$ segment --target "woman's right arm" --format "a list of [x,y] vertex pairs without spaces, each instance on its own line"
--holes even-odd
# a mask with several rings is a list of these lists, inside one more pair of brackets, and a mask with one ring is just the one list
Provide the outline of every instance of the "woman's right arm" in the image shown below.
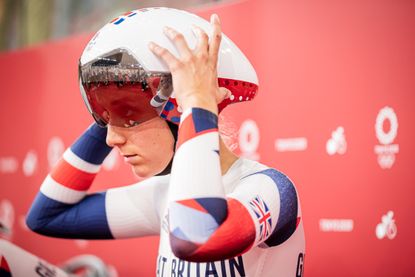
[[[99,193],[86,194],[100,168],[103,161],[111,150],[105,141],[107,130],[93,124],[79,137],[71,147],[66,150],[62,158],[52,170],[45,179],[28,213],[26,221],[28,227],[35,232],[43,235],[64,238],[95,239],[110,239],[122,237],[150,235],[158,231],[158,216],[151,207],[155,204],[150,200],[157,186],[134,186],[117,188]],[[118,220],[126,216],[131,216],[126,222]],[[144,209],[151,209],[147,214]],[[125,193],[132,190],[134,193]]]

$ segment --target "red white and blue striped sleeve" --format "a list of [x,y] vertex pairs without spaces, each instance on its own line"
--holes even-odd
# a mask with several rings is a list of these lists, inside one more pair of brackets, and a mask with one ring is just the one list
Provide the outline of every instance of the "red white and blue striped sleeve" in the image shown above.
[[[206,110],[198,108],[192,108],[183,113],[179,129],[178,145],[173,163],[169,197],[169,220],[170,242],[172,250],[177,257],[194,262],[202,262],[220,260],[237,256],[262,243],[269,247],[277,245],[276,241],[284,235],[289,237],[295,229],[298,211],[297,202],[297,197],[294,187],[287,177],[272,169],[263,170],[242,178],[232,194],[226,195],[223,188],[219,154],[219,138],[217,122],[217,115]],[[290,222],[294,219],[294,230]],[[268,241],[272,236],[273,241]]]
[[108,222],[105,211],[105,204],[106,192],[87,195],[87,191],[91,185],[96,175],[100,169],[100,165],[111,150],[105,143],[106,129],[101,128],[94,124],[69,148],[66,150],[62,158],[47,176],[41,186],[40,191],[36,197],[27,216],[26,222],[29,228],[43,235],[66,238],[103,239],[109,239],[113,237],[110,231]]

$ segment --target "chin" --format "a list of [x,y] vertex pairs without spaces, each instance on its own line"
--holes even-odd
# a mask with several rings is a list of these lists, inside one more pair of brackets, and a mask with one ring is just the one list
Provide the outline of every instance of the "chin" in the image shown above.
[[135,175],[140,178],[147,178],[152,177],[158,173],[150,169],[149,167],[141,165],[134,165],[133,167],[132,165],[132,170]]

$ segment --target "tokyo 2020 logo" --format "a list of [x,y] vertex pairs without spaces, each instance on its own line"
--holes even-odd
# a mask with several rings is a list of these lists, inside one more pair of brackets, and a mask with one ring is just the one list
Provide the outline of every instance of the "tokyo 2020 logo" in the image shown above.
[[[375,126],[376,136],[380,144],[375,146],[374,151],[378,156],[378,163],[382,169],[388,169],[392,167],[395,161],[395,157],[399,150],[399,144],[393,144],[398,132],[398,121],[397,116],[394,110],[390,107],[386,106],[380,110],[377,116]],[[385,132],[385,124],[389,123],[389,129]]]

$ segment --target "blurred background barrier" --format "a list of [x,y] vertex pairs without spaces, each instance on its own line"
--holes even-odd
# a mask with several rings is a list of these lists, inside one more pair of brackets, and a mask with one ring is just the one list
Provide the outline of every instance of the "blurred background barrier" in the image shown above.
[[[225,32],[245,53],[256,68],[260,81],[259,96],[252,102],[228,107],[223,115],[237,126],[239,147],[235,150],[244,156],[259,160],[288,174],[296,185],[300,195],[305,227],[307,251],[303,262],[306,276],[410,276],[415,269],[412,259],[415,243],[412,232],[415,188],[414,158],[415,152],[415,66],[415,1],[398,0],[328,1],[248,0],[193,6],[206,1],[181,1],[181,8],[191,9],[207,19],[213,11],[219,14]],[[2,237],[55,264],[81,254],[93,254],[112,265],[120,276],[155,276],[158,237],[111,241],[64,240],[43,237],[30,232],[25,225],[25,215],[44,177],[66,148],[90,124],[91,119],[81,99],[77,79],[78,58],[93,32],[121,12],[142,6],[170,5],[170,2],[131,1],[1,1],[1,47],[7,49],[51,39],[54,41],[23,49],[0,53],[1,102],[0,187],[0,231]],[[92,187],[93,192],[138,181],[115,150],[106,160],[102,171]],[[55,38],[72,35],[64,40]]]
[[0,0],[0,50],[6,50],[40,43],[48,40],[60,38],[79,33],[94,32],[104,24],[127,10],[135,9],[153,6],[168,6],[174,8],[202,8],[216,3],[221,1],[215,0],[116,0],[110,0]]

